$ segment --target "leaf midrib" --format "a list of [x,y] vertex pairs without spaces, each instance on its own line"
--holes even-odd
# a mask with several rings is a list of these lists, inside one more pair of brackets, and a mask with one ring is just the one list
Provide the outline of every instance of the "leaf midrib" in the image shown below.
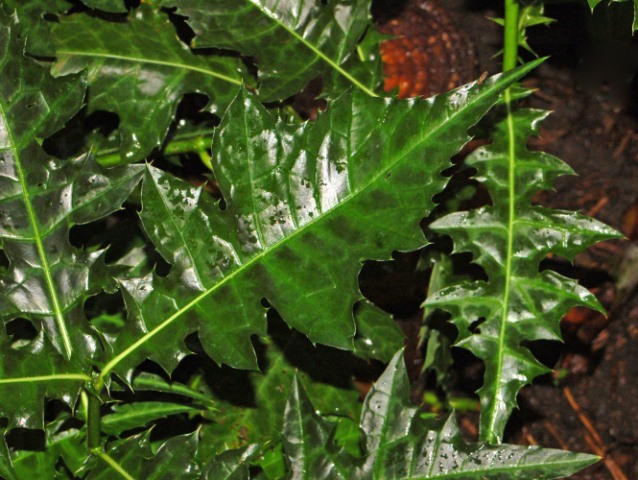
[[174,62],[151,59],[132,56],[120,55],[111,53],[93,52],[85,52],[73,50],[60,49],[55,51],[58,54],[73,56],[80,56],[92,58],[103,58],[113,60],[125,61],[133,63],[147,64],[163,66],[178,69],[184,69],[193,71],[214,77],[232,84],[239,86],[243,84],[243,82],[223,74],[205,68],[187,64],[182,64]]
[[405,478],[405,480],[424,480],[447,479],[456,479],[454,478],[464,479],[468,478],[468,474],[479,475],[483,473],[493,474],[494,473],[514,473],[532,471],[541,468],[546,472],[549,466],[554,467],[571,467],[586,466],[594,461],[576,458],[572,460],[564,460],[559,462],[555,461],[551,462],[541,461],[534,463],[526,463],[522,465],[507,466],[501,466],[495,467],[491,465],[481,469],[467,470],[460,468],[456,472],[438,474],[438,473],[431,474],[426,476]]
[[[504,93],[504,98],[507,109],[508,158],[508,184],[507,188],[508,198],[507,236],[504,283],[502,298],[503,306],[500,320],[496,364],[496,372],[494,384],[497,392],[502,389],[503,365],[505,353],[506,338],[510,308],[509,304],[511,290],[514,235],[514,230],[516,218],[516,194],[515,190],[516,170],[516,145],[514,120],[511,110],[511,96],[509,88]],[[491,442],[501,443],[502,434],[496,425],[499,417],[498,403],[493,397],[488,414],[487,431],[481,433],[482,438]]]
[[26,383],[56,381],[80,381],[87,382],[93,380],[90,376],[83,374],[74,374],[59,374],[38,376],[7,378],[0,379],[0,385],[5,384]]
[[[184,235],[184,228],[180,228],[168,205],[165,197],[162,193],[154,177],[151,175],[153,185],[160,199],[161,204],[165,212],[165,217],[167,217],[174,230],[180,238],[182,243],[193,266],[195,267],[194,270],[199,286],[204,287],[204,282],[200,275],[200,271],[197,267],[197,263],[191,249],[191,244],[186,239]],[[201,194],[202,190],[201,188],[197,194]]]
[[20,154],[18,151],[12,126],[8,119],[4,104],[0,101],[0,115],[5,126],[13,159],[22,193],[23,200],[34,235],[34,239],[40,260],[42,269],[44,276],[47,290],[52,304],[55,321],[61,337],[64,348],[64,355],[67,360],[71,358],[73,351],[70,338],[60,304],[60,303],[53,279],[52,273],[44,247],[43,240],[39,230],[39,224],[28,191],[28,185],[22,165]]

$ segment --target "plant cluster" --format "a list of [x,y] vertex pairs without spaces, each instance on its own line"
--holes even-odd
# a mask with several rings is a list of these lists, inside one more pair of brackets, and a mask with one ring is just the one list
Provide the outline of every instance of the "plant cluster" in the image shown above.
[[[31,478],[321,479],[552,478],[571,474],[597,460],[591,455],[503,444],[503,432],[520,388],[547,370],[523,344],[537,340],[560,340],[558,320],[574,304],[601,309],[593,295],[570,279],[537,267],[549,252],[569,258],[592,243],[617,236],[610,228],[577,213],[532,206],[531,195],[572,170],[555,157],[524,147],[547,112],[515,108],[514,102],[528,93],[514,84],[543,60],[514,68],[526,27],[543,22],[541,8],[520,15],[516,0],[506,0],[504,73],[428,99],[399,100],[382,94],[378,36],[370,19],[370,0],[153,0],[137,2],[118,0],[0,0],[0,311],[0,414],[4,431],[0,446],[0,475],[8,480]],[[425,414],[411,403],[400,332],[390,316],[361,295],[357,278],[363,261],[389,259],[393,252],[415,250],[428,244],[420,223],[436,206],[432,198],[446,187],[451,159],[471,138],[468,132],[495,105],[497,118],[491,144],[474,151],[466,161],[489,192],[493,204],[467,212],[451,212],[429,225],[427,231],[451,236],[457,251],[471,252],[487,280],[462,280],[434,273],[425,309],[448,311],[459,335],[449,339],[426,321],[423,335],[430,352],[445,352],[428,363],[444,379],[451,344],[467,349],[486,363],[478,443],[463,441],[452,412],[443,418]],[[390,362],[361,405],[347,378],[356,359]],[[287,100],[319,77],[326,106],[313,121],[302,121]],[[245,396],[231,401],[239,387]]]

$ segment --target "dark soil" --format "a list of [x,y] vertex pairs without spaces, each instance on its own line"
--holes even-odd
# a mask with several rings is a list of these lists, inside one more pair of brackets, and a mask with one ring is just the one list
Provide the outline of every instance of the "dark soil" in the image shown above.
[[[546,15],[559,20],[550,27],[540,26],[530,30],[529,43],[541,55],[551,55],[549,59],[525,81],[525,85],[537,91],[526,101],[528,106],[554,111],[541,127],[539,137],[530,141],[530,148],[544,150],[566,161],[579,175],[558,180],[555,191],[538,193],[537,201],[550,207],[582,211],[624,232],[628,240],[601,243],[577,257],[573,265],[559,258],[548,259],[547,266],[578,279],[595,293],[610,312],[608,317],[576,310],[562,321],[566,344],[549,343],[534,347],[540,357],[558,373],[524,389],[520,396],[520,410],[512,417],[506,441],[595,453],[605,457],[603,461],[572,477],[580,480],[638,479],[638,302],[634,282],[622,286],[627,276],[620,267],[636,272],[638,263],[629,259],[638,244],[638,100],[635,75],[638,55],[638,46],[630,34],[631,9],[601,8],[592,18],[583,1],[546,7]],[[443,2],[476,46],[481,71],[497,73],[499,69],[496,53],[500,48],[500,27],[485,18],[501,16],[499,1],[449,0]],[[480,380],[481,369],[470,360],[462,377],[471,385]],[[401,322],[413,336],[418,329],[419,314]],[[470,414],[462,422],[469,436],[475,435],[474,417]]]

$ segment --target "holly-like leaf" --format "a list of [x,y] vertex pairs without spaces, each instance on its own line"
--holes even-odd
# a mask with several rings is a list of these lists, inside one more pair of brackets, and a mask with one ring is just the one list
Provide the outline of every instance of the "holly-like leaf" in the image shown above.
[[[313,347],[307,339],[297,332],[282,332],[275,334],[276,342],[266,342],[263,360],[260,364],[263,372],[251,372],[241,383],[241,388],[227,386],[223,393],[228,396],[227,390],[242,392],[232,395],[234,399],[240,398],[242,405],[237,405],[220,399],[216,403],[219,410],[205,417],[210,421],[201,427],[201,446],[199,454],[203,460],[221,452],[226,448],[235,448],[254,443],[265,443],[279,438],[283,423],[282,415],[292,380],[295,376],[308,383],[310,392],[315,400],[316,408],[328,416],[354,419],[358,418],[360,409],[359,394],[352,382],[354,367],[353,357],[345,352],[324,347]],[[340,365],[339,369],[334,370],[334,365]]]
[[107,447],[105,451],[96,453],[96,457],[90,458],[78,474],[82,475],[88,472],[86,480],[110,480],[117,478],[156,480],[171,478],[190,480],[200,479],[201,470],[195,460],[198,444],[197,432],[185,435],[175,436],[153,449],[150,440],[150,430],[123,440],[114,442]]
[[284,449],[293,479],[354,479],[361,480],[426,479],[447,479],[474,480],[515,478],[520,479],[549,479],[569,475],[595,462],[599,457],[557,450],[511,445],[490,446],[485,443],[467,444],[462,439],[452,414],[442,421],[422,416],[418,408],[410,403],[410,386],[401,351],[395,356],[368,394],[364,403],[360,424],[365,452],[362,460],[350,456],[332,442],[334,427],[318,415],[298,382],[294,383],[285,414]]
[[146,425],[153,421],[163,418],[182,413],[198,413],[200,409],[190,405],[170,402],[154,401],[147,402],[134,402],[122,404],[116,404],[112,407],[113,413],[104,416],[102,420],[102,431],[107,434],[118,435],[127,430],[141,427]]
[[573,305],[583,305],[598,310],[603,310],[594,296],[574,281],[551,271],[539,272],[539,264],[549,252],[571,259],[577,253],[595,242],[620,236],[614,230],[592,219],[574,212],[555,210],[531,205],[531,197],[538,190],[551,188],[555,177],[573,173],[570,167],[551,155],[526,150],[526,141],[547,113],[534,110],[518,110],[497,126],[493,145],[479,148],[467,160],[468,165],[478,170],[477,179],[487,185],[494,205],[467,212],[454,213],[432,223],[431,229],[453,236],[456,251],[469,251],[488,276],[488,281],[466,282],[443,289],[429,296],[425,303],[428,308],[438,307],[450,312],[459,332],[456,345],[467,349],[484,361],[486,368],[484,384],[479,393],[482,409],[480,427],[482,439],[497,443],[501,441],[506,422],[516,404],[516,395],[522,386],[548,371],[521,342],[539,340],[560,340],[559,320]]
[[384,362],[389,362],[394,353],[398,349],[403,345],[404,340],[404,336],[397,323],[384,312],[377,308],[368,301],[362,301],[356,307],[356,313],[355,317],[356,325],[356,332],[354,353],[363,358],[380,360]]
[[67,0],[31,0],[27,1],[19,0],[3,0],[5,11],[14,10],[20,24],[20,28],[25,38],[25,49],[29,54],[40,57],[53,57],[55,51],[50,32],[50,28],[54,23],[47,21],[46,15],[51,16],[65,14],[72,6]]
[[449,160],[468,140],[467,130],[498,100],[499,91],[535,65],[531,64],[522,69],[427,100],[404,101],[374,98],[357,91],[342,95],[316,122],[292,126],[277,120],[243,90],[226,113],[214,139],[212,165],[225,202],[224,211],[199,189],[148,165],[142,195],[142,223],[152,242],[173,268],[166,279],[153,275],[123,283],[130,318],[125,328],[110,341],[114,354],[102,371],[102,378],[114,369],[126,379],[144,358],[152,358],[170,371],[188,351],[180,340],[196,329],[206,352],[217,361],[241,368],[256,368],[250,334],[264,335],[266,312],[260,300],[265,297],[289,325],[306,334],[314,342],[352,350],[354,332],[353,305],[362,298],[356,280],[363,258],[387,258],[393,250],[417,249],[425,244],[419,222],[433,207],[432,196],[442,189],[447,180],[438,173],[451,165]]
[[240,449],[228,450],[214,457],[206,467],[202,475],[202,480],[250,480],[249,462],[253,460],[259,452],[258,445],[250,445]]
[[[352,459],[347,453],[342,451],[333,441],[336,425],[318,416],[297,378],[295,377],[284,416],[283,446],[293,479],[312,478],[320,478],[329,480],[338,479],[346,479],[352,468]],[[319,448],[308,448],[313,445]]]
[[197,56],[177,38],[175,29],[165,13],[143,6],[131,12],[126,22],[110,22],[83,14],[75,14],[62,18],[53,29],[57,60],[52,69],[53,75],[62,76],[86,69],[90,89],[89,104],[90,110],[105,110],[117,113],[120,118],[119,129],[121,156],[127,162],[139,160],[163,142],[180,100],[185,93],[196,92],[207,94],[210,102],[205,108],[212,112],[222,112],[236,94],[239,86],[249,79],[239,59],[229,56]]
[[42,428],[42,405],[45,397],[58,398],[70,404],[77,393],[79,383],[91,379],[86,374],[91,368],[90,360],[98,346],[98,337],[85,318],[83,304],[88,297],[113,286],[103,261],[103,251],[87,252],[71,246],[68,237],[72,225],[88,223],[119,209],[123,201],[140,179],[141,167],[137,166],[105,170],[98,167],[89,154],[65,161],[47,156],[38,141],[55,131],[81,107],[84,91],[82,80],[75,76],[57,80],[50,77],[46,68],[24,55],[24,41],[20,28],[7,13],[0,9],[0,110],[0,241],[8,266],[2,270],[0,280],[0,315],[5,325],[15,320],[16,331],[34,329],[34,338],[10,337],[4,327],[0,334],[0,413],[9,419],[9,427]]
[[[187,21],[196,33],[193,43],[195,47],[214,47],[228,49],[255,58],[259,72],[259,94],[264,101],[282,100],[298,92],[312,79],[322,74],[328,77],[336,73],[358,88],[371,94],[370,79],[379,78],[377,73],[355,66],[366,61],[357,59],[355,50],[358,43],[370,25],[370,0],[218,0],[213,4],[207,0],[190,0],[184,1],[164,0],[163,4],[177,8],[177,13],[188,17]],[[349,73],[354,70],[361,80]]]
[[78,430],[74,428],[61,428],[69,418],[66,416],[48,424],[45,429],[46,448],[42,450],[24,450],[15,452],[12,461],[18,479],[31,478],[58,478],[56,475],[62,459],[66,467],[72,472],[77,471],[86,460],[85,429]]

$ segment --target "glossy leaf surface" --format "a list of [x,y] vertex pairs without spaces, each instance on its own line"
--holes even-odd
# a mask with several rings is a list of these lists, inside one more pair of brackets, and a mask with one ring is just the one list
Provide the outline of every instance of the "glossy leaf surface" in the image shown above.
[[45,430],[46,450],[19,451],[14,454],[12,460],[18,479],[35,478],[54,478],[62,462],[71,471],[75,471],[80,468],[86,458],[85,433],[74,429],[59,429],[68,418],[64,418],[50,423]]
[[541,152],[531,152],[525,148],[527,138],[535,131],[547,112],[519,110],[512,114],[511,122],[503,121],[498,125],[493,145],[477,149],[467,160],[468,165],[478,170],[477,179],[487,185],[494,205],[468,212],[453,213],[431,224],[432,230],[452,235],[456,251],[469,251],[488,276],[488,281],[469,282],[443,289],[427,298],[425,305],[430,308],[438,307],[451,312],[459,333],[456,345],[467,349],[484,361],[486,368],[484,384],[479,393],[482,408],[481,436],[491,442],[500,442],[508,418],[516,404],[516,395],[522,386],[548,371],[521,342],[539,340],[560,340],[559,320],[574,304],[602,310],[593,294],[572,280],[550,271],[538,272],[539,264],[549,252],[571,259],[577,253],[593,243],[618,236],[614,230],[592,219],[577,213],[550,209],[531,205],[531,197],[538,189],[551,189],[555,177],[572,173],[571,169],[559,159]]
[[251,445],[240,449],[228,450],[214,457],[205,468],[202,476],[202,480],[250,480],[249,463],[259,452],[257,445]]
[[87,480],[112,480],[116,478],[128,478],[150,480],[157,480],[171,478],[189,480],[201,479],[200,468],[193,460],[197,451],[198,441],[196,433],[172,437],[157,448],[152,448],[150,441],[150,431],[132,436],[124,440],[115,442],[108,446],[105,453],[91,459],[85,464],[83,473],[88,470]]
[[91,110],[105,110],[117,113],[120,118],[119,130],[122,159],[128,162],[138,160],[162,144],[180,100],[185,93],[196,92],[208,95],[210,101],[206,108],[213,112],[222,112],[237,92],[239,86],[248,78],[239,59],[226,56],[197,56],[177,38],[175,29],[165,13],[143,6],[131,12],[126,22],[110,22],[83,14],[75,14],[63,18],[53,29],[57,60],[52,71],[58,77],[86,69],[90,89],[89,106]]
[[[260,83],[259,89],[260,97],[265,101],[281,100],[299,91],[312,79],[322,74],[327,77],[338,74],[356,87],[369,92],[370,79],[378,78],[378,73],[368,71],[357,60],[355,49],[370,23],[370,0],[330,0],[326,2],[319,0],[219,0],[212,3],[207,0],[165,0],[163,4],[176,7],[178,13],[187,17],[187,21],[196,33],[193,43],[197,47],[216,47],[232,50],[256,59]],[[361,76],[361,80],[351,77],[350,70]]]
[[355,306],[356,334],[354,351],[358,357],[369,359],[376,359],[387,363],[392,357],[395,351],[402,346],[404,341],[404,336],[397,323],[384,312],[377,308],[368,301],[363,301]]
[[495,479],[543,479],[558,478],[575,472],[596,461],[599,457],[556,450],[511,445],[489,446],[485,443],[471,444],[465,443],[452,416],[440,421],[423,417],[418,409],[409,400],[410,388],[402,353],[399,352],[367,395],[361,417],[360,426],[364,436],[363,440],[365,454],[362,460],[351,457],[332,443],[333,426],[317,414],[299,383],[295,382],[286,408],[284,436],[284,448],[294,479],[350,479],[371,480],[414,479],[455,479],[472,480]]
[[520,70],[428,100],[403,101],[373,98],[356,91],[342,96],[312,124],[288,125],[276,120],[244,90],[232,104],[214,138],[212,165],[226,204],[223,211],[199,189],[148,166],[142,194],[142,223],[159,252],[173,267],[169,277],[150,276],[123,283],[130,320],[111,345],[115,358],[105,367],[106,373],[114,368],[126,377],[144,358],[151,358],[170,370],[188,351],[175,342],[196,329],[206,352],[216,361],[242,368],[256,367],[250,334],[264,335],[266,311],[260,300],[265,297],[289,325],[306,334],[311,341],[346,349],[353,349],[353,304],[362,298],[356,280],[363,258],[386,259],[393,250],[419,249],[425,242],[418,222],[433,208],[432,196],[442,189],[447,180],[438,174],[449,165],[449,159],[468,140],[467,131],[498,99],[499,92],[533,65]]
[[53,24],[45,19],[46,14],[50,16],[64,14],[73,6],[65,0],[31,0],[27,1],[19,0],[3,0],[6,11],[14,10],[19,21],[21,30],[25,37],[25,48],[28,53],[32,55],[42,57],[46,56],[50,57],[54,56],[55,51],[52,40],[50,29]]
[[144,372],[142,372],[135,377],[132,383],[133,390],[137,392],[142,391],[148,391],[168,393],[182,396],[194,400],[203,406],[209,409],[214,409],[214,401],[209,397],[198,391],[183,384],[176,382],[169,383],[160,376]]
[[100,458],[91,458],[80,472],[89,471],[87,480],[109,480],[117,478],[159,480],[169,479],[226,480],[249,480],[249,464],[259,452],[258,446],[252,445],[234,450],[228,450],[221,454],[208,459],[201,465],[196,459],[200,442],[196,433],[175,436],[157,446],[149,441],[150,431],[112,443]]
[[[215,392],[224,398],[216,401],[218,411],[205,415],[209,422],[201,427],[200,462],[229,448],[235,448],[254,443],[278,442],[283,424],[283,413],[292,379],[297,376],[308,384],[317,409],[324,415],[357,419],[360,411],[359,395],[352,382],[355,363],[351,354],[326,347],[313,347],[305,337],[297,332],[289,333],[281,332],[274,335],[275,342],[266,342],[264,355],[260,364],[261,372],[251,372],[238,384],[229,383],[224,392]],[[334,370],[334,365],[339,365],[340,369]]]
[[151,401],[147,402],[133,402],[120,405],[116,404],[112,407],[114,412],[104,416],[102,420],[102,432],[113,435],[119,435],[124,431],[141,427],[148,425],[150,422],[181,413],[196,413],[200,411],[199,409],[189,405],[170,402],[156,401]]
[[41,149],[38,140],[60,128],[82,105],[83,83],[75,76],[57,80],[50,77],[46,68],[22,54],[25,43],[18,26],[5,15],[0,20],[0,75],[3,79],[0,88],[0,241],[8,266],[2,270],[0,304],[0,312],[3,322],[8,323],[18,318],[29,322],[36,333],[32,339],[15,341],[2,329],[0,343],[0,413],[9,418],[9,428],[16,426],[41,428],[43,399],[47,397],[71,402],[90,367],[89,361],[97,349],[97,335],[85,318],[83,304],[87,297],[113,286],[103,261],[103,251],[88,252],[72,247],[67,238],[72,225],[94,221],[120,208],[123,201],[140,179],[141,167],[136,166],[105,170],[98,167],[88,154],[67,161],[50,157]]

